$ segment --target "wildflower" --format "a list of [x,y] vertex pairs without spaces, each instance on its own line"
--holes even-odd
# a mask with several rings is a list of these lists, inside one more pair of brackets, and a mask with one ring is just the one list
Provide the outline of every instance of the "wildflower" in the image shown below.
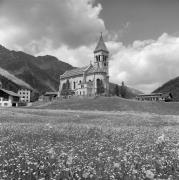
[[118,163],[114,163],[114,168],[119,168],[120,166],[120,164]]
[[146,173],[146,177],[152,180],[153,178],[154,180],[154,174],[151,170],[147,170]]
[[157,142],[157,144],[159,144],[165,141],[165,135],[163,133],[162,135],[158,137]]

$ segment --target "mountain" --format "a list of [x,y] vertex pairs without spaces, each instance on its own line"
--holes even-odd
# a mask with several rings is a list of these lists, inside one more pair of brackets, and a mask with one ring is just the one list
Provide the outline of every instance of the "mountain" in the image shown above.
[[173,97],[174,102],[175,101],[179,101],[179,77],[175,77],[177,78],[172,79],[165,83],[160,87],[158,88],[154,91],[152,92],[156,93],[160,93],[158,92],[163,93],[171,93]]
[[[47,55],[45,56],[41,56],[35,57],[26,53],[19,51],[11,51],[0,45],[0,79],[5,89],[16,91],[20,88],[24,87],[33,90],[36,95],[45,93],[47,91],[57,91],[59,86],[59,79],[60,75],[64,73],[67,70],[74,68],[74,67],[66,63],[59,60],[55,57]],[[134,89],[126,87],[126,98],[132,98],[141,93]],[[116,84],[110,83],[110,94],[115,95],[116,88]],[[119,96],[121,93],[121,86],[117,85],[119,90]]]
[[[65,71],[73,68],[72,66],[64,62],[63,62],[52,56],[43,56],[35,57],[33,56],[20,51],[19,52],[13,51],[11,51],[2,46],[0,46],[0,75],[5,77],[9,80],[16,84],[20,85],[21,87],[29,87],[33,89],[37,92],[41,94],[47,91],[56,91],[58,90],[59,82],[59,76],[65,72]],[[12,79],[9,74],[9,77],[3,75],[6,73],[1,73],[1,69],[7,72],[12,75],[14,75]],[[16,82],[22,81],[21,84],[20,84]],[[16,78],[15,82],[12,80]],[[7,89],[11,89],[8,86]],[[24,82],[25,86],[24,85],[22,82]]]

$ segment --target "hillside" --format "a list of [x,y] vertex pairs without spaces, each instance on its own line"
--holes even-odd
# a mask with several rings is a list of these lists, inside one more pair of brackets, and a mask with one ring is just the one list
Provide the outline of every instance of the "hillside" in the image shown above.
[[[47,91],[56,91],[58,90],[59,82],[59,77],[61,73],[62,75],[65,71],[73,68],[72,66],[64,62],[63,62],[52,56],[45,56],[35,57],[31,55],[21,52],[11,51],[7,49],[2,46],[0,46],[0,67],[16,77],[18,79],[20,79],[27,84],[40,93],[43,93]],[[3,72],[1,75],[4,76]],[[9,89],[8,86],[7,89]]]
[[179,103],[175,102],[170,103],[162,102],[139,101],[117,97],[106,97],[86,98],[79,98],[75,97],[77,98],[66,99],[62,99],[57,101],[51,102],[49,102],[45,104],[44,103],[33,105],[32,108],[37,108],[54,109],[75,110],[80,110],[99,111],[128,111],[143,112],[159,114],[172,115],[179,115],[179,110],[178,112],[179,107]]
[[[42,94],[47,91],[57,91],[59,86],[59,76],[65,72],[67,70],[74,68],[74,67],[69,64],[66,63],[59,60],[55,57],[47,55],[45,56],[41,56],[35,57],[26,53],[20,51],[16,52],[17,51],[11,51],[0,45],[0,75],[4,77],[4,82],[6,78],[7,83],[4,85],[6,89],[12,90],[16,91],[17,87],[26,87],[32,89],[37,93]],[[137,94],[141,93],[141,92],[131,88],[127,87],[126,88],[126,98],[134,98]],[[116,86],[116,84],[112,83],[110,83],[110,92],[111,96],[116,94],[115,90]],[[119,94],[121,94],[121,86],[118,85],[119,90]],[[13,88],[16,83],[16,88]]]
[[[136,96],[136,95],[144,93],[140,91],[130,87],[126,86],[125,85],[126,93],[125,98],[130,99],[137,97]],[[116,94],[116,86],[118,86],[119,96],[121,96],[121,86],[114,83],[110,83],[110,87],[109,85],[110,89],[110,94],[115,96]]]
[[168,94],[169,92],[172,93],[173,99],[175,101],[179,101],[179,77],[177,77],[167,82],[160,87],[155,90],[154,93],[160,93],[158,92],[165,93],[167,92]]

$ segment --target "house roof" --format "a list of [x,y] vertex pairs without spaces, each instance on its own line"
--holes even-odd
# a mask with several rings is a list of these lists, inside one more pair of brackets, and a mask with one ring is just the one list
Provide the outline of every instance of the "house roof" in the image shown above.
[[16,93],[12,91],[6,90],[1,88],[0,90],[4,92],[9,95],[17,97],[19,97],[21,96]]
[[53,95],[58,95],[58,92],[46,92],[44,95],[46,96]]
[[109,52],[104,42],[102,34],[102,32],[96,47],[94,51],[94,53],[95,53],[99,51],[104,51],[109,53]]

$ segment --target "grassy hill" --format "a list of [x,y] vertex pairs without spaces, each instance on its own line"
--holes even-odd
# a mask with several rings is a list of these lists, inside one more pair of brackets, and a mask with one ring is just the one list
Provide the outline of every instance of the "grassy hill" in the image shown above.
[[177,77],[167,82],[160,87],[155,90],[154,93],[160,93],[158,92],[165,93],[172,93],[173,97],[174,102],[175,101],[179,101],[179,77]]
[[144,112],[160,114],[175,114],[179,115],[179,110],[178,112],[179,107],[179,103],[153,102],[143,102],[134,100],[119,98],[121,97],[97,97],[95,98],[78,98],[64,99],[52,102],[49,102],[45,104],[43,102],[41,105],[35,106],[35,108],[40,107],[38,108],[53,109],[62,109],[69,110],[67,109],[74,110],[88,110],[93,111],[97,110],[102,111],[129,111]]

